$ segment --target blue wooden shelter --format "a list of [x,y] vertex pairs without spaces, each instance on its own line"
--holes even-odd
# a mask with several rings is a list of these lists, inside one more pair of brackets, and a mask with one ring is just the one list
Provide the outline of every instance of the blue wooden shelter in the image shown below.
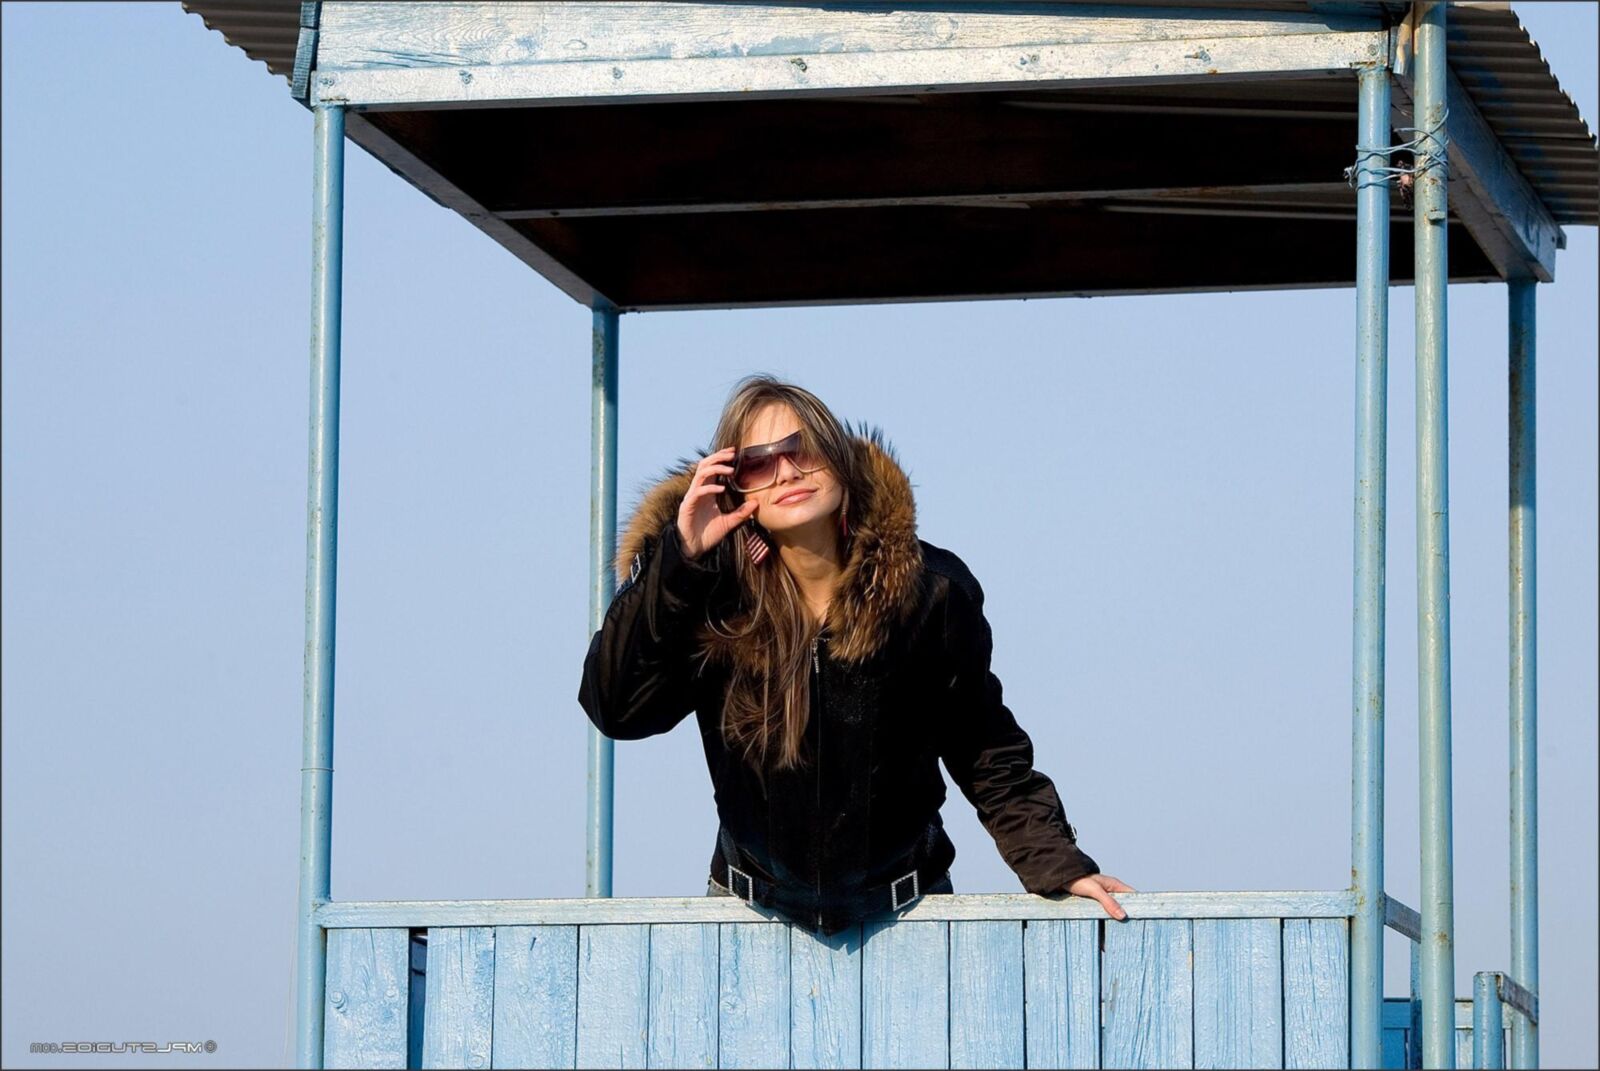
[[[1552,281],[1565,226],[1600,223],[1600,153],[1508,4],[1325,0],[1057,3],[404,3],[184,0],[212,28],[281,75],[315,117],[314,274],[297,1054],[301,1066],[603,1067],[1538,1067],[1534,397],[1536,283]],[[590,735],[587,898],[513,901],[351,902],[332,899],[330,873],[343,160],[347,138],[468,220],[593,312],[592,630],[613,594],[618,314],[663,309],[1352,286],[1355,380],[1352,885],[1327,891],[1125,894],[1129,922],[1110,926],[1093,901],[1016,895],[940,896],[824,940],[737,898],[611,898],[612,741]],[[1505,282],[1509,307],[1511,964],[1478,973],[1472,995],[1454,993],[1445,309],[1447,281]],[[1384,614],[1388,293],[1397,280],[1415,284],[1422,902],[1412,909],[1385,894],[1383,875]],[[1382,994],[1384,927],[1412,939],[1411,992]]]

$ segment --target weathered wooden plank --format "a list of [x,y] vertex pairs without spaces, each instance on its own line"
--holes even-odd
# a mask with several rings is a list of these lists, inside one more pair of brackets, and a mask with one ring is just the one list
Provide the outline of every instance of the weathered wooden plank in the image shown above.
[[[921,206],[879,211],[842,210],[764,214],[758,222],[735,215],[681,215],[620,219],[531,220],[514,223],[537,243],[558,252],[627,309],[750,307],[883,301],[1343,286],[1351,284],[1353,223],[1346,220],[1299,220],[1154,214],[1148,205],[1078,205],[1038,204],[1026,210]],[[1452,223],[1449,255],[1451,280],[1498,277],[1463,228]],[[1391,228],[1392,271],[1397,285],[1410,276],[1413,227],[1404,222]],[[1172,257],[1172,248],[1204,250],[1204,257]],[[1294,242],[1294,256],[1284,257],[1285,241]]]
[[[1504,244],[1506,254],[1516,258],[1507,271],[1513,277],[1531,277],[1543,282],[1553,281],[1556,252],[1567,245],[1565,234],[1484,119],[1457,76],[1449,74],[1447,87],[1450,175],[1459,200],[1464,185]],[[1496,258],[1497,244],[1484,228],[1473,228],[1470,216],[1462,215],[1492,260]]]
[[[712,979],[719,1020],[720,1054],[718,1064],[724,1068],[765,1068],[789,1066],[792,1006],[790,953],[792,926],[762,922],[721,925],[720,973]],[[652,1064],[656,1066],[680,1066],[678,1064]]]
[[[1419,1068],[1423,1067],[1422,1048],[1421,958],[1419,941],[1412,941],[1408,949],[1408,996],[1407,1000],[1408,1024],[1408,1067]],[[1417,927],[1420,933],[1420,914]]]
[[1023,1068],[1027,1066],[1024,1033],[1025,995],[1023,922],[1013,921],[967,921],[950,923],[950,981],[949,1068]]
[[1419,1066],[1419,1062],[1412,1061],[1411,1014],[1409,999],[1391,997],[1384,1000],[1382,1007],[1383,1060],[1385,1068],[1404,1069]]
[[579,929],[577,1068],[647,1068],[650,925],[642,924],[584,925]]
[[1102,962],[1102,1066],[1124,1068],[1190,1068],[1193,1064],[1192,924],[1189,920],[1130,921],[1104,924],[1105,945]]
[[[1276,195],[1276,190],[1260,187],[1212,187],[1198,193],[1191,188],[1160,188],[1035,191],[996,194],[956,193],[880,197],[869,195],[851,198],[697,203],[656,203],[615,207],[531,209],[510,210],[500,217],[505,220],[716,213],[735,213],[821,209],[938,206],[1020,208],[1047,202],[1125,202],[1131,200],[1155,202],[1138,206],[1141,211],[1195,214],[1211,216],[1241,215],[1289,219],[1355,220],[1354,204],[1346,205],[1341,194],[1349,189],[1341,184],[1326,184],[1297,203]],[[1396,221],[1410,218],[1396,209],[1391,216]],[[1322,188],[1330,192],[1319,197]]]
[[1348,72],[1383,57],[1387,37],[1376,30],[1258,37],[1207,37],[1166,40],[961,49],[932,49],[891,53],[827,53],[802,56],[760,56],[472,66],[319,70],[312,79],[313,101],[361,108],[523,105],[634,100],[713,99],[732,92],[746,96],[812,96],[1158,84],[1248,78],[1280,78]]
[[495,930],[495,978],[492,1043],[494,1067],[574,1068],[576,1059],[578,928],[572,925],[501,927]]
[[1498,991],[1501,998],[1509,1008],[1524,1015],[1531,1023],[1538,1024],[1538,1000],[1537,996],[1510,977],[1503,974],[1498,978]]
[[1284,1056],[1285,1068],[1347,1067],[1349,1019],[1348,922],[1342,919],[1288,919],[1283,920]]
[[826,937],[796,928],[791,928],[791,1065],[796,1068],[862,1068],[862,952],[861,929],[859,925]]
[[428,66],[461,67],[672,60],[854,53],[881,54],[934,49],[1012,48],[1064,43],[1166,40],[1196,37],[1256,37],[1378,29],[1376,19],[1322,16],[1311,12],[1232,12],[1063,3],[937,11],[855,9],[753,4],[583,2],[554,4],[473,2],[423,3],[326,1],[323,6],[317,68],[345,70]]
[[495,965],[495,930],[491,927],[431,927],[428,944],[428,982],[423,1041],[423,1067],[487,1068],[491,1066]]
[[[589,106],[366,113],[371,122],[422,159],[447,161],[452,182],[480,208],[507,220],[958,203],[993,204],[1058,199],[1192,197],[1196,202],[1285,200],[1331,208],[1354,219],[1355,193],[1338,176],[1349,162],[1356,133],[1353,109],[1327,120],[1261,109],[1249,114],[1199,115],[1166,97],[1173,110],[1152,111],[1148,97],[1100,91],[1045,107],[995,94],[950,94],[902,99],[747,101],[607,105],[602,118]],[[1159,174],[1134,154],[1102,151],[1106,145],[1161,144],[1163,151]],[[1276,150],[1265,159],[1215,151],[1220,144],[1273,144]],[[648,169],[634,166],[644,145],[650,146]],[[1116,111],[1119,100],[1135,110]]]
[[[1473,1048],[1474,1018],[1472,999],[1458,999],[1455,1003],[1456,1068],[1470,1068],[1475,1067]],[[1511,1029],[1508,1022],[1502,1027],[1502,1053],[1509,1053],[1511,1049]]]
[[[657,922],[747,922],[761,919],[787,923],[781,915],[733,898],[696,896],[690,897],[425,901],[337,901],[321,906],[315,913],[316,922],[330,928],[650,923]],[[1118,894],[1118,900],[1131,919],[1198,918],[1351,917],[1355,899],[1349,890],[1322,892],[1143,892]],[[935,921],[1025,919],[1104,919],[1104,909],[1095,901],[1081,897],[1049,898],[1023,893],[1006,894],[962,894],[924,897],[897,913],[885,912],[872,920]]]
[[1385,895],[1385,925],[1413,941],[1420,941],[1421,923],[1419,912],[1400,901]]
[[[1411,1002],[1406,998],[1386,998],[1383,1005],[1382,1023],[1383,1027],[1384,1068],[1407,1068],[1420,1066],[1420,1043],[1414,1044]],[[1455,1004],[1456,1067],[1472,1067],[1472,1045],[1473,1015],[1472,1000],[1459,998]],[[1510,1041],[1510,1028],[1505,1027],[1504,1045],[1509,1049]]]
[[409,932],[403,928],[333,930],[328,934],[324,1020],[324,1066],[331,1068],[405,1068],[407,1053],[407,1009],[409,966]]
[[1282,956],[1279,919],[1228,920],[1197,919],[1193,921],[1194,959],[1194,1067],[1199,1068],[1274,1068],[1283,1066],[1282,1027]]
[[1024,950],[1026,1067],[1100,1068],[1100,926],[1115,924],[1084,920],[1024,920]]
[[863,1041],[863,1068],[940,1068],[949,1067],[949,923],[938,922],[880,921],[864,924],[862,976]]
[[[1411,1024],[1410,1002],[1408,998],[1400,997],[1386,997],[1383,1004],[1382,1023],[1384,1030],[1396,1029],[1409,1031]],[[1457,1029],[1470,1030],[1473,1025],[1473,1003],[1471,999],[1458,998],[1455,1004],[1455,1023]]]
[[407,1067],[418,1063],[423,1049],[423,1032],[426,1016],[426,974],[427,934],[425,930],[410,931],[409,972],[410,991],[407,1006]]
[[608,299],[504,221],[483,209],[442,176],[429,164],[420,159],[360,113],[350,113],[346,118],[347,136],[442,206],[456,212],[575,300],[589,308]]
[[1382,1055],[1382,1066],[1386,1069],[1403,1069],[1407,1067],[1406,1060],[1407,1030],[1401,1027],[1385,1027],[1381,1033]]
[[654,1068],[713,1068],[718,1066],[718,970],[720,942],[717,924],[656,924],[649,927],[648,1066]]
[[[1450,210],[1461,220],[1503,277],[1552,281],[1557,250],[1566,247],[1566,235],[1495,135],[1454,72],[1447,72],[1447,149]],[[1397,76],[1391,108],[1396,128],[1415,125],[1410,73]],[[1416,137],[1415,131],[1406,131],[1404,139]]]

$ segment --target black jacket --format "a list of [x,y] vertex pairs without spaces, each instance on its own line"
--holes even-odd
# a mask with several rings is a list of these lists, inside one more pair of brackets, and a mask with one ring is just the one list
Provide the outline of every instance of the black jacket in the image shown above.
[[[843,904],[864,887],[887,883],[913,865],[931,864],[935,875],[956,856],[938,813],[946,795],[941,760],[1028,892],[1061,895],[1070,883],[1100,869],[1079,847],[1051,778],[1033,768],[1033,744],[1003,702],[1001,683],[990,670],[991,635],[978,582],[957,555],[917,538],[910,483],[876,433],[855,437],[871,482],[866,502],[852,502],[854,533],[844,572],[815,653],[805,754],[818,759],[796,770],[756,773],[723,744],[718,724],[730,661],[751,655],[711,634],[705,619],[736,609],[739,596],[730,557],[741,533],[736,531],[696,561],[684,557],[676,527],[677,508],[691,483],[694,462],[686,462],[646,494],[619,543],[618,572],[624,579],[586,656],[579,699],[595,727],[614,740],[638,739],[665,732],[696,711],[720,819],[742,856],[741,867],[807,894],[805,925],[832,934],[860,920]],[[718,847],[711,876],[727,884]],[[773,553],[766,566],[782,568]]]

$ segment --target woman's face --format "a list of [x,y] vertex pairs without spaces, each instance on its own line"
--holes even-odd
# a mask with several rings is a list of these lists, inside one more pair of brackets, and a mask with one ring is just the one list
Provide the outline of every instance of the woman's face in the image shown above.
[[[759,524],[772,533],[796,533],[804,528],[832,526],[843,497],[843,486],[831,467],[825,466],[811,473],[801,473],[788,455],[779,458],[775,484],[767,488],[746,493],[744,498],[757,500],[756,518]],[[788,405],[774,402],[757,411],[751,419],[740,442],[741,449],[776,442],[800,430],[802,425]]]

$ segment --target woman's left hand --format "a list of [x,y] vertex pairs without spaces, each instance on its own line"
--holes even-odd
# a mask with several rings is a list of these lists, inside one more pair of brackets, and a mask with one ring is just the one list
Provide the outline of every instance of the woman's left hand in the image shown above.
[[1111,918],[1121,921],[1126,920],[1127,914],[1110,894],[1114,892],[1134,892],[1135,890],[1117,878],[1107,874],[1100,873],[1085,876],[1071,883],[1067,888],[1070,894],[1097,900]]

